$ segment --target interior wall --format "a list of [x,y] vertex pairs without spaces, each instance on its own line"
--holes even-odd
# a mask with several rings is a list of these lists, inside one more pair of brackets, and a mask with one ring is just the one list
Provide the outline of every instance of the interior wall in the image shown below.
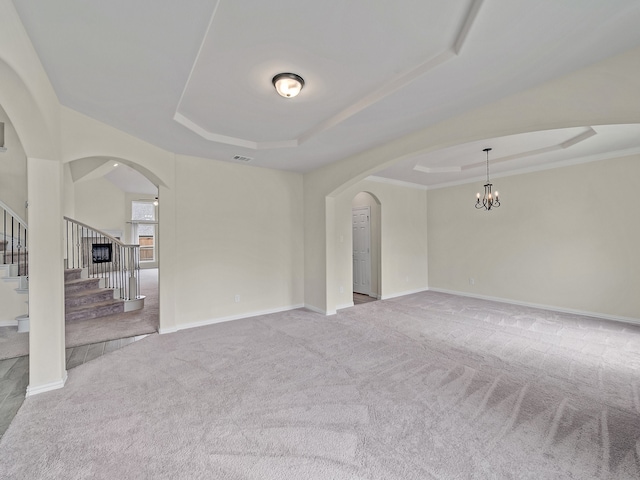
[[[175,291],[177,319],[177,329],[264,312],[281,310],[302,306],[304,298],[302,175],[185,156],[178,156],[177,163],[181,166],[176,169],[175,210],[177,239]],[[160,196],[162,210],[166,198]]]
[[75,211],[75,189],[69,162],[63,165],[63,212],[64,216],[71,218],[76,218]]
[[120,231],[124,234],[129,226],[126,222],[130,219],[126,218],[126,193],[105,178],[99,178],[90,180],[76,182],[74,186],[75,208],[75,220],[79,221],[99,230],[106,231]]
[[4,143],[7,150],[4,152],[0,152],[0,200],[24,220],[28,223],[26,207],[27,195],[27,158],[19,138],[8,116],[0,106],[0,122],[4,122],[4,135],[5,139]]
[[380,295],[384,299],[428,289],[427,232],[427,193],[424,189],[408,187],[368,180],[362,180],[335,197],[335,226],[333,239],[334,247],[334,275],[331,287],[336,297],[335,303],[338,307],[348,305],[352,300],[353,267],[352,262],[352,222],[351,211],[353,198],[361,191],[372,193],[380,202]]
[[427,152],[466,142],[539,130],[590,125],[640,123],[640,97],[637,93],[640,74],[640,47],[533,88],[504,98],[498,101],[463,113],[377,147],[305,174],[304,178],[305,198],[305,223],[317,226],[313,235],[305,235],[306,286],[305,293],[307,302],[322,311],[331,309],[334,275],[328,269],[335,263],[327,253],[335,235],[326,225],[332,225],[334,212],[324,210],[325,199],[339,195],[362,179],[402,159],[411,158],[422,152]]
[[640,270],[640,226],[636,209],[640,163],[640,155],[494,179],[494,186],[501,194],[501,207],[489,212],[474,209],[475,196],[482,182],[428,191],[429,284],[431,288],[618,317],[640,319],[640,297],[638,277]]
[[352,204],[352,208],[363,207],[369,207],[370,211],[370,247],[371,269],[371,292],[370,296],[380,298],[380,244],[381,235],[380,212],[380,206],[374,197],[369,192],[359,192],[353,199]]

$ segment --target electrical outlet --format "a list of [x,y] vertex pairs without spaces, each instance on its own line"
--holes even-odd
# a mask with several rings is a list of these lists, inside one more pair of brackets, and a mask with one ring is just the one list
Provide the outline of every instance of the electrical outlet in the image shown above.
[[344,293],[344,288],[345,287],[341,286],[339,288],[339,293],[342,293],[340,294]]
[[241,295],[237,294],[235,296],[235,303],[239,303],[240,301],[240,296]]
[[471,277],[469,279],[469,283],[470,285],[474,285],[475,283],[475,279]]

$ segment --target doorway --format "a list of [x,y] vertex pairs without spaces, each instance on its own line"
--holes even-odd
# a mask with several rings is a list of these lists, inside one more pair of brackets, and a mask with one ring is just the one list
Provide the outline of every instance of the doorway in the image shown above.
[[352,281],[353,301],[354,305],[365,303],[379,299],[381,295],[380,255],[381,249],[381,236],[380,223],[381,208],[380,203],[375,196],[367,192],[360,192],[352,199]]
[[371,257],[370,246],[371,242],[370,233],[370,206],[352,208],[352,217],[353,265],[353,293],[366,295],[370,295],[371,291]]

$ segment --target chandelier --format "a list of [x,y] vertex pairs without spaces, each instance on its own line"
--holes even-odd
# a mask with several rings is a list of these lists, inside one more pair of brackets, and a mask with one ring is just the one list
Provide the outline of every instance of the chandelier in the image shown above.
[[477,198],[475,206],[476,209],[484,209],[488,211],[492,209],[500,206],[499,195],[497,191],[492,195],[492,185],[489,179],[489,151],[493,150],[490,148],[486,148],[482,150],[486,153],[486,159],[487,181],[484,187],[484,196],[481,197],[481,193],[477,193]]

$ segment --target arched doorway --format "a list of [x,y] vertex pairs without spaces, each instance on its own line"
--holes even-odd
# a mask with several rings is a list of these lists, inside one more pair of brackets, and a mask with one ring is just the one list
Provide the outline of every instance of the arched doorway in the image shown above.
[[[79,322],[66,322],[67,348],[89,344],[134,338],[159,331],[159,299],[158,284],[159,268],[158,255],[159,243],[157,234],[160,202],[156,178],[133,161],[114,157],[96,156],[73,160],[65,164],[65,216],[96,231],[110,236],[126,245],[140,245],[136,262],[138,268],[125,273],[129,288],[135,283],[136,297],[130,296],[123,313],[116,313],[83,320],[83,328],[78,328]],[[144,297],[142,309],[133,305],[138,295]]]
[[377,197],[368,192],[363,191],[355,195],[352,201],[352,261],[353,265],[352,278],[353,301],[355,305],[379,299],[381,295],[381,226],[380,215],[381,205]]

